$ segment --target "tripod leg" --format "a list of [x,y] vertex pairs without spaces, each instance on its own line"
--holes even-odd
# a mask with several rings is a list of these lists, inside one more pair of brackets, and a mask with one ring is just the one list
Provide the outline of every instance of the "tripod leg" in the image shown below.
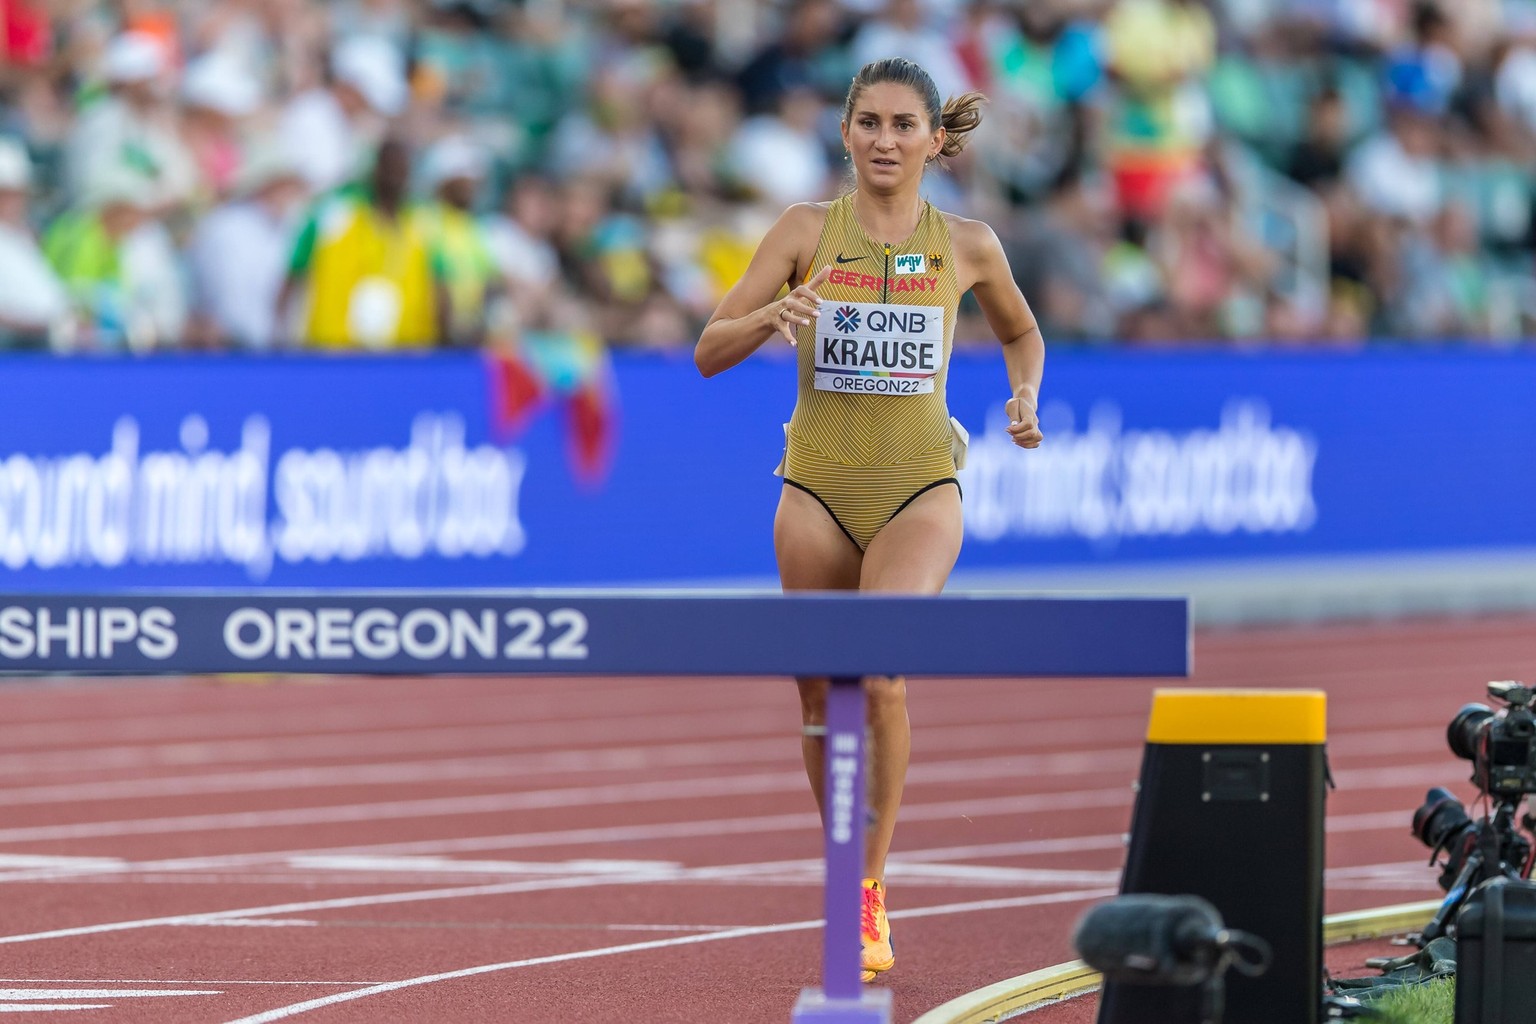
[[1224,1013],[1224,981],[1222,975],[1218,972],[1209,979],[1202,987],[1200,1016],[1201,1024],[1221,1024]]
[[1419,933],[1417,944],[1422,948],[1434,939],[1444,935],[1449,922],[1465,900],[1471,889],[1475,878],[1480,874],[1483,863],[1481,851],[1475,849],[1469,854],[1462,871],[1448,892],[1446,898],[1431,920]]

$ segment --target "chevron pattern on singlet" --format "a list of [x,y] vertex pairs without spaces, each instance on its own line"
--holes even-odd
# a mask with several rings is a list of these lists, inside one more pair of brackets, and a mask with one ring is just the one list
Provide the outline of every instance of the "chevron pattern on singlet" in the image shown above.
[[[830,266],[833,272],[818,290],[823,302],[820,321],[798,329],[798,400],[789,425],[784,477],[817,495],[861,548],[914,493],[956,472],[951,452],[952,434],[945,398],[945,383],[960,295],[948,226],[939,210],[927,203],[911,237],[888,245],[871,238],[857,222],[851,194],[830,203],[811,271]],[[815,388],[815,346],[847,320],[847,303],[932,307],[943,315],[942,357],[929,394],[846,393]]]
[[[827,265],[833,269],[830,278],[817,290],[823,300],[821,320],[798,330],[798,401],[789,429],[791,439],[834,461],[855,467],[892,466],[931,450],[949,451],[950,433],[944,387],[959,298],[948,227],[941,213],[928,203],[911,238],[887,246],[870,238],[857,222],[850,193],[830,205],[812,266],[812,274]],[[814,390],[814,348],[818,331],[833,330],[832,319],[843,302],[872,302],[940,307],[944,310],[944,365],[936,376],[932,393],[924,395],[847,394]],[[924,273],[898,274],[894,265],[898,255],[921,254],[927,267]],[[941,267],[932,269],[935,254]]]

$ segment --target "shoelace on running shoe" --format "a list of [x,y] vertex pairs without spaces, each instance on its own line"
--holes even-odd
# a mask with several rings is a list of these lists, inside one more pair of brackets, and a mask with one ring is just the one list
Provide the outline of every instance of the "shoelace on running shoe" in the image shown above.
[[879,941],[878,911],[884,907],[879,891],[871,887],[865,887],[863,891],[863,897],[861,917],[861,926],[864,935],[873,941]]

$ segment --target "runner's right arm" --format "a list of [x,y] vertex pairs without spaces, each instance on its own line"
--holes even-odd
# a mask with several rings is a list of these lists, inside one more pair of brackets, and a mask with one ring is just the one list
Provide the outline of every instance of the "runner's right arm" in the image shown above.
[[793,346],[797,328],[815,321],[820,303],[813,289],[823,282],[830,268],[823,268],[817,275],[780,298],[775,297],[797,277],[803,240],[814,236],[826,210],[814,204],[803,203],[790,207],[780,216],[759,245],[745,273],[720,302],[695,347],[695,363],[706,378],[740,363],[777,332]]

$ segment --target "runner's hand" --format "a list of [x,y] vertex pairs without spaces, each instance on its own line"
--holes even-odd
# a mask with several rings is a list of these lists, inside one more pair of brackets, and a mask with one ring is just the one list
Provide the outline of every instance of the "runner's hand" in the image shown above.
[[819,315],[821,300],[814,290],[825,282],[832,268],[826,265],[814,277],[798,286],[771,307],[775,328],[793,348],[797,343],[795,333],[797,325],[810,325]]
[[1026,398],[1014,397],[1006,403],[1005,409],[1010,421],[1007,429],[1015,445],[1027,449],[1037,448],[1043,440],[1043,435],[1040,429],[1035,408]]

